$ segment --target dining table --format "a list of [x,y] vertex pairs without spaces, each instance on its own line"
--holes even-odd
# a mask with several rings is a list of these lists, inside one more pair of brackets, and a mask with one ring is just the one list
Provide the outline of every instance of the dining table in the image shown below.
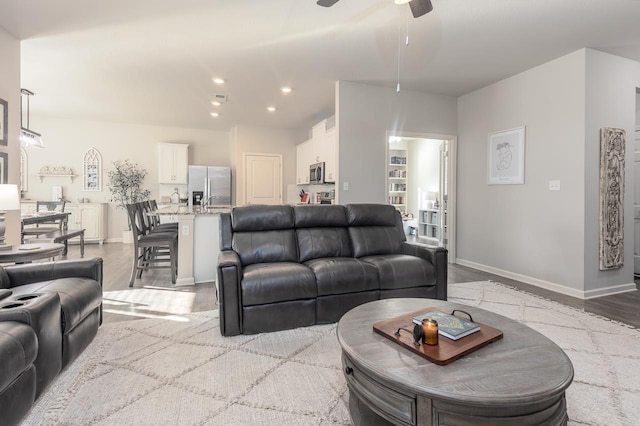
[[68,229],[68,216],[72,213],[69,212],[41,211],[43,212],[23,213],[21,216],[21,242],[24,243],[24,230],[26,225],[33,225],[40,224],[49,223],[60,220],[62,220],[61,229],[65,233]]

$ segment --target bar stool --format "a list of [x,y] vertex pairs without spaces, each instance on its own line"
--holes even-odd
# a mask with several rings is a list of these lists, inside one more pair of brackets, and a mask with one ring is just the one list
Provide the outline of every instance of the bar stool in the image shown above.
[[178,246],[178,233],[169,231],[165,232],[159,231],[155,232],[151,232],[151,227],[145,224],[144,203],[136,203],[126,205],[132,228],[133,234],[134,251],[132,272],[129,286],[132,288],[136,278],[141,278],[143,272],[149,269],[164,268],[170,268],[171,272],[171,279],[172,283],[176,284],[177,268]]

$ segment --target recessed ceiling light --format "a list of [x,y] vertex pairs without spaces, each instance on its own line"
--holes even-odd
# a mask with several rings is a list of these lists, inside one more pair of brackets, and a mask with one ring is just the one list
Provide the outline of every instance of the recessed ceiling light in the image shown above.
[[214,78],[213,81],[214,83],[219,84],[224,84],[224,79],[220,78]]
[[291,92],[293,90],[289,87],[282,87],[281,90],[283,93],[287,94]]
[[268,106],[267,109],[270,112],[274,112],[276,111],[276,107],[272,106]]
[[211,112],[211,116],[214,117],[219,117],[220,114],[217,112]]
[[410,0],[394,0],[395,4],[404,4],[409,3]]
[[218,101],[211,101],[211,104],[214,106],[219,106],[222,104]]

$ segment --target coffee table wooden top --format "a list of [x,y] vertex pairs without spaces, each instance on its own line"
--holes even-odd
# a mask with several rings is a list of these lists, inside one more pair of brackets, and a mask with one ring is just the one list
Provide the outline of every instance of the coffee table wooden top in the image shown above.
[[[493,406],[502,405],[509,406],[520,403],[528,403],[563,393],[573,380],[573,367],[567,355],[554,343],[545,336],[526,326],[503,316],[470,306],[430,299],[384,299],[358,306],[343,316],[339,322],[337,330],[338,339],[343,351],[357,367],[378,381],[409,392],[443,400]],[[372,325],[377,322],[428,307],[438,308],[445,311],[462,309],[470,313],[475,321],[500,329],[504,334],[503,338],[459,359],[448,365],[442,366],[435,364],[383,337],[373,331]]]
[[30,262],[39,259],[44,259],[59,256],[62,252],[64,248],[64,244],[52,243],[40,243],[36,244],[27,244],[15,245],[9,250],[4,250],[0,251],[0,263],[25,262]]

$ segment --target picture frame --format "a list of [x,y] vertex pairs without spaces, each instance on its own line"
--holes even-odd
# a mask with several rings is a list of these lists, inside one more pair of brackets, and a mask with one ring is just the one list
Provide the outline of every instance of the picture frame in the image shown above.
[[524,184],[525,162],[525,126],[520,126],[515,128],[489,133],[488,138],[488,156],[487,181],[488,185]]
[[0,152],[0,184],[7,184],[8,182],[8,153]]
[[0,98],[0,145],[8,146],[8,102]]

